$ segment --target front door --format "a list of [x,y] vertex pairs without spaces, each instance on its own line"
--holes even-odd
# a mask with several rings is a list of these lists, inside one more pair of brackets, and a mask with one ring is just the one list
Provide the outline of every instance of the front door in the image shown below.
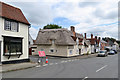
[[81,49],[79,49],[79,54],[81,54]]

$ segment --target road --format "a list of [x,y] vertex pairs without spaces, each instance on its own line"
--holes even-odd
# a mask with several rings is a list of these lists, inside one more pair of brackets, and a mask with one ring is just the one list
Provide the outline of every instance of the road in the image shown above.
[[66,60],[62,59],[60,61],[52,63],[47,64],[49,65],[40,66],[36,66],[36,67],[23,70],[15,71],[11,72],[3,73],[2,77],[5,78],[118,78],[118,54],[114,54],[116,55],[108,55],[108,57],[96,57],[85,59],[71,59],[67,60],[66,58]]

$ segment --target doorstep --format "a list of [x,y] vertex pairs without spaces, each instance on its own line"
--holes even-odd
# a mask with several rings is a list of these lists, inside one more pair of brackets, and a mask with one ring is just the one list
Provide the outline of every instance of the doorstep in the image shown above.
[[2,66],[0,66],[1,67],[0,72],[1,73],[13,71],[21,70],[31,68],[37,66],[38,64],[31,62],[24,62],[24,63],[10,64],[2,64]]

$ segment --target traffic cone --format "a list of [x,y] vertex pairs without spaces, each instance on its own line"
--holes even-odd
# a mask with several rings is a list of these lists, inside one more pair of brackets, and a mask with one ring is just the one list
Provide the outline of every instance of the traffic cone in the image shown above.
[[48,58],[46,56],[46,63],[48,63]]

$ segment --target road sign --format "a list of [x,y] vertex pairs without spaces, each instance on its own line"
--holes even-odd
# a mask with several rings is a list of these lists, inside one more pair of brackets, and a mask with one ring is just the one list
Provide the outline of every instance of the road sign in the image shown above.
[[38,51],[39,55],[39,57],[43,57],[46,56],[44,51]]

